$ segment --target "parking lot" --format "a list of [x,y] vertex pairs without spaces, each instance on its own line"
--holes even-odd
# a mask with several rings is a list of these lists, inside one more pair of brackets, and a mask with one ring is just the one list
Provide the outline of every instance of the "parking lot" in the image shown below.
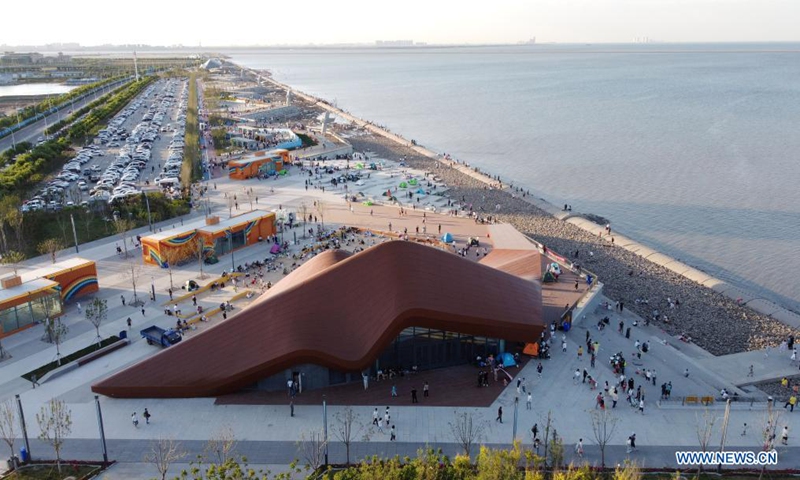
[[149,87],[109,121],[106,127],[100,131],[93,144],[78,150],[77,154],[61,171],[30,199],[24,202],[22,208],[23,212],[43,209],[56,210],[66,207],[87,206],[92,202],[113,202],[126,197],[140,194],[143,189],[163,189],[169,194],[177,194],[183,152],[188,91],[188,81],[180,79],[159,80]]

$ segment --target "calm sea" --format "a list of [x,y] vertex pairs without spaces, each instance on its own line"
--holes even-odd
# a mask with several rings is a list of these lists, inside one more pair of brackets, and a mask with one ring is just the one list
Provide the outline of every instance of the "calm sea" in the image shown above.
[[13,96],[28,96],[51,95],[56,95],[69,92],[69,91],[77,87],[73,86],[51,83],[30,83],[32,84],[8,85],[0,85],[0,97]]
[[229,52],[233,60],[249,67],[271,70],[276,79],[333,102],[354,114],[373,121],[437,151],[446,152],[528,188],[556,205],[570,203],[576,211],[596,213],[610,219],[616,230],[723,279],[757,291],[766,298],[800,310],[800,152],[800,44],[716,45],[538,46],[393,49],[275,49]]

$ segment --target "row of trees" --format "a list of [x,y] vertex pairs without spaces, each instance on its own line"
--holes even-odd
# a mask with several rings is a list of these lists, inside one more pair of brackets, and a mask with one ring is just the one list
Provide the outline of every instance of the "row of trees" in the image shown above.
[[18,121],[23,121],[47,110],[53,107],[59,106],[78,98],[95,89],[116,81],[123,77],[118,76],[105,79],[73,89],[71,91],[61,95],[54,99],[46,99],[33,106],[26,107],[19,112],[19,120],[16,115],[0,118],[0,130],[16,125]]
[[83,118],[75,123],[69,130],[67,136],[69,140],[74,142],[81,141],[85,141],[87,137],[95,134],[98,126],[121,110],[137,95],[147,86],[156,79],[152,76],[147,76],[137,81],[131,82],[127,87],[112,96],[100,105],[94,108]]
[[96,100],[73,112],[67,117],[49,126],[44,132],[48,135],[56,133],[66,126],[71,124],[95,108],[103,104],[111,98],[111,96],[119,92],[130,84],[129,81],[118,86],[113,90],[105,94]]
[[0,195],[7,195],[11,193],[21,193],[29,191],[45,179],[46,175],[54,172],[62,167],[73,154],[69,141],[65,137],[45,142],[24,153],[16,155],[14,161],[7,163],[5,168],[0,171]]
[[198,103],[197,75],[194,72],[189,75],[189,87],[185,131],[185,140],[183,164],[181,174],[181,181],[184,188],[189,188],[192,183],[201,179],[202,175],[202,171],[200,149],[200,137]]

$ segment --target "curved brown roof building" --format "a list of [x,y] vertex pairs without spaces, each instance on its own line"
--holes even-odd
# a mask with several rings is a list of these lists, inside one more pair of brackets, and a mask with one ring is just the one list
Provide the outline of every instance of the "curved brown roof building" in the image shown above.
[[[232,393],[299,364],[314,364],[341,371],[357,371],[367,368],[403,329],[414,326],[517,341],[537,341],[542,330],[542,296],[539,284],[493,267],[469,261],[450,253],[409,242],[393,241],[375,246],[355,255],[341,251],[327,251],[308,261],[234,317],[92,385],[93,392],[115,397],[202,397]],[[487,257],[492,263],[518,271],[517,256],[531,253],[522,251],[504,255],[497,250]]]

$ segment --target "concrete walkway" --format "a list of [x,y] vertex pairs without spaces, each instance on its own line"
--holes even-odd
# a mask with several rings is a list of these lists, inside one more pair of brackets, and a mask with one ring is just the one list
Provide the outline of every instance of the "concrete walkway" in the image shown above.
[[[620,319],[629,327],[636,318],[629,312],[600,311],[587,313],[567,335],[567,354],[555,345],[552,359],[542,362],[545,370],[541,378],[536,374],[537,359],[515,374],[533,393],[532,410],[525,409],[524,395],[519,401],[518,436],[530,445],[530,427],[537,422],[541,433],[549,411],[570,458],[571,445],[583,437],[588,461],[596,462],[599,456],[593,444],[590,417],[596,398],[605,381],[615,381],[608,360],[617,351],[632,359],[635,340],[650,341],[651,351],[629,366],[629,375],[637,367],[657,370],[657,386],[645,385],[646,408],[643,416],[625,404],[623,395],[614,412],[620,423],[611,442],[608,464],[623,460],[625,438],[635,431],[640,449],[634,456],[648,466],[673,465],[675,449],[697,447],[696,428],[704,408],[670,402],[658,406],[659,384],[672,381],[674,397],[715,395],[723,387],[735,392],[739,384],[731,373],[742,367],[719,366],[695,347],[666,336],[654,327],[633,327],[629,340],[616,331]],[[196,454],[211,435],[230,426],[253,464],[286,464],[296,457],[296,443],[304,433],[322,428],[322,405],[296,406],[296,417],[290,417],[287,406],[255,405],[215,405],[213,398],[129,400],[100,397],[111,458],[139,466],[151,440],[172,435]],[[73,414],[73,430],[66,444],[65,458],[100,458],[95,403],[90,387],[96,380],[160,351],[138,338],[129,346],[33,389],[18,376],[55,358],[55,347],[40,341],[41,325],[3,340],[14,358],[0,363],[0,401],[20,394],[31,440],[40,433],[34,415],[51,397],[66,401]],[[440,446],[450,453],[456,450],[450,426],[456,412],[468,412],[485,425],[484,443],[506,446],[512,439],[516,389],[513,381],[488,408],[429,407],[423,404],[393,407],[392,420],[397,424],[398,442],[389,442],[388,435],[370,431],[371,411],[378,405],[353,408],[371,440],[355,444],[354,458],[370,454],[413,454],[422,445]],[[304,188],[304,176],[293,174],[277,180],[234,182],[221,178],[209,189],[213,212],[227,218],[224,193],[231,195],[252,187],[260,199],[255,209],[299,208],[302,202],[310,207],[316,199],[326,201],[325,224],[393,225],[393,230],[421,226],[422,210],[409,210],[409,216],[399,217],[397,207],[355,205],[351,212],[341,198],[343,193]],[[131,297],[130,282],[125,276],[126,262],[115,254],[116,239],[111,238],[82,250],[81,255],[98,261],[101,290],[98,296],[109,300],[109,319],[100,329],[104,336],[124,331],[127,316],[133,320],[133,332],[150,325],[172,326],[174,318],[162,314],[170,281],[167,271],[147,266],[136,287],[145,299],[152,284],[157,294],[157,302],[146,302],[144,317],[138,309],[120,305],[119,296]],[[763,404],[740,404],[731,410],[727,446],[758,450],[766,412]],[[486,240],[486,227],[471,220],[426,212],[428,225],[441,224],[462,244],[471,235]],[[70,352],[92,343],[96,332],[71,305],[67,307],[66,321],[71,331],[61,351]],[[800,431],[800,416],[778,408],[780,424],[790,427],[790,450],[780,450],[782,468],[799,466],[794,433]],[[586,354],[579,361],[576,347],[585,342],[586,331],[601,344],[595,368],[590,368]],[[267,245],[256,245],[234,253],[236,265],[267,257]],[[572,375],[576,368],[588,368],[601,386],[599,390],[590,390],[587,384],[573,385]],[[173,283],[178,285],[198,275],[196,263],[174,269]],[[152,425],[131,426],[130,415],[146,408],[154,415]],[[218,264],[205,267],[206,273],[217,275],[231,266],[231,258],[223,256]],[[32,440],[34,457],[52,457],[51,451]],[[331,458],[341,462],[342,443],[331,441]],[[302,229],[283,233],[286,238],[302,244]],[[332,428],[342,407],[328,407],[328,420]],[[611,325],[599,332],[596,323],[608,314]],[[500,406],[504,408],[504,423],[494,422]],[[722,405],[715,405],[709,410],[721,418]],[[711,444],[719,445],[720,431],[716,428]],[[212,304],[220,299],[202,296],[199,301]],[[750,425],[747,435],[739,435],[744,423]],[[141,470],[143,476],[152,476],[152,470]],[[743,365],[751,359],[732,359]],[[241,202],[240,213],[250,209]],[[690,377],[682,376],[685,369],[690,368]]]

